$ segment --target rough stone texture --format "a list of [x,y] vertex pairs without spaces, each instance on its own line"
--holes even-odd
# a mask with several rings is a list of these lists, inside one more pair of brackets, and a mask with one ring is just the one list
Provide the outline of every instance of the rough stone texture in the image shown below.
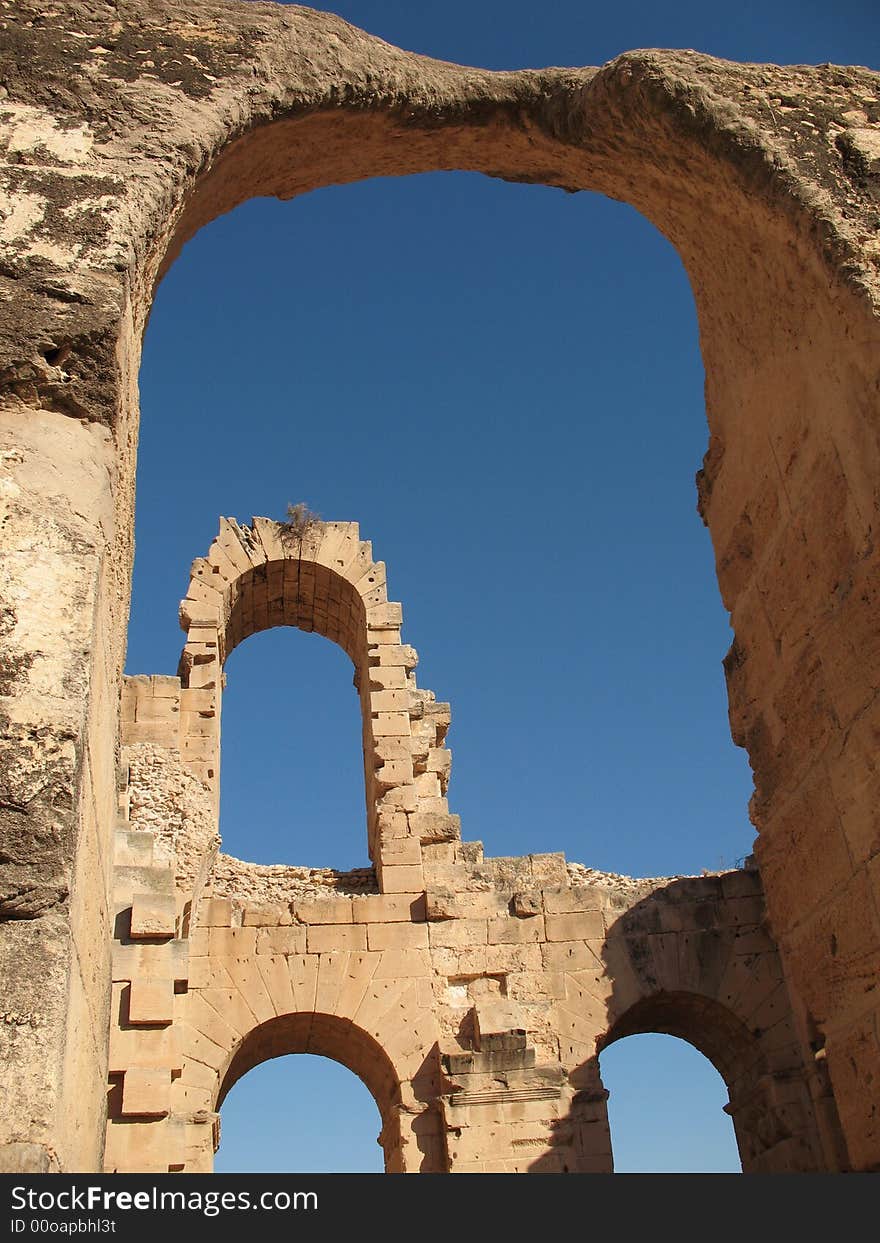
[[[757,787],[752,809],[770,922],[809,1037],[829,1078],[853,1169],[880,1169],[878,1010],[878,708],[877,395],[880,181],[878,76],[863,68],[740,66],[687,52],[630,52],[602,67],[497,73],[461,68],[399,51],[327,14],[265,4],[128,1],[120,4],[0,2],[0,300],[0,502],[3,506],[0,620],[2,938],[0,980],[8,1017],[0,1031],[2,1134],[14,1166],[33,1152],[33,1168],[94,1169],[100,1166],[109,992],[110,843],[117,810],[117,712],[129,590],[140,339],[155,282],[185,240],[207,221],[253,194],[291,196],[323,184],[447,167],[606,193],[634,204],[676,245],[691,279],[699,318],[711,439],[698,487],[736,637],[727,660],[732,735],[748,749]],[[403,715],[396,707],[376,716],[394,791]],[[392,865],[374,852],[384,895],[417,887],[405,850]],[[466,849],[428,818],[419,829],[419,848],[449,854]],[[498,886],[517,873],[528,896],[527,868],[500,861],[480,865]],[[424,701],[425,734],[409,715],[409,738],[443,731],[444,712]],[[398,840],[403,805],[371,828],[372,842]],[[197,779],[211,745],[210,734],[184,754],[184,770]],[[445,773],[427,745],[419,793]],[[411,672],[403,646],[378,662]]]
[[[382,1119],[381,1142],[388,1172],[605,1172],[613,1165],[598,1054],[609,1042],[636,1031],[666,1031],[689,1040],[712,1060],[726,1081],[744,1170],[777,1172],[845,1168],[846,1160],[833,1097],[769,932],[757,870],[681,878],[635,879],[596,872],[554,853],[486,860],[479,843],[464,843],[444,798],[452,757],[443,746],[450,709],[415,684],[415,652],[401,641],[402,610],[386,600],[385,575],[353,523],[315,523],[303,539],[264,518],[245,527],[225,518],[206,559],[196,559],[179,618],[187,636],[178,677],[127,677],[123,687],[123,824],[117,832],[110,1111],[105,1160],[108,1171],[203,1172],[212,1169],[222,1100],[237,1078],[266,1057],[303,1051],[337,1058],[361,1077],[375,1096]],[[299,625],[340,642],[352,659],[362,707],[368,836],[375,868],[347,874],[242,862],[216,853],[223,661],[239,641],[273,624]]]

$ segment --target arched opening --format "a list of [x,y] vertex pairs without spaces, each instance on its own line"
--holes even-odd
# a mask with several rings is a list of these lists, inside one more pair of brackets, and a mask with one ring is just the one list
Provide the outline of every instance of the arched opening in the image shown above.
[[[491,855],[560,849],[571,859],[622,872],[695,871],[747,853],[751,840],[745,809],[751,787],[744,757],[730,743],[720,662],[730,636],[712,576],[710,542],[694,510],[693,478],[706,442],[701,373],[691,291],[674,250],[633,210],[590,195],[575,199],[452,173],[325,190],[288,206],[254,200],[201,230],[161,287],[153,326],[184,377],[193,364],[179,356],[181,315],[200,326],[197,349],[235,358],[234,317],[219,313],[221,274],[230,254],[248,257],[236,275],[245,305],[270,302],[272,290],[297,284],[298,299],[287,321],[281,304],[261,339],[250,316],[239,389],[230,367],[231,402],[212,390],[212,409],[233,428],[243,403],[285,415],[272,424],[273,460],[247,446],[211,479],[211,510],[236,511],[218,492],[250,496],[239,516],[267,509],[258,485],[272,484],[278,502],[305,495],[330,517],[357,517],[389,567],[405,609],[406,635],[419,645],[425,678],[454,703],[456,753],[453,809],[464,813],[465,836],[482,838]],[[246,583],[226,640],[229,680],[223,713],[223,801],[237,778],[227,770],[238,660],[251,659],[257,684],[269,685],[273,665],[260,666],[266,636],[234,648],[256,625]],[[224,851],[257,861],[352,866],[362,857],[338,857],[334,825],[321,817],[322,857],[237,848],[225,838]],[[165,387],[161,356],[146,359],[144,443],[159,433]],[[310,237],[322,263],[278,259],[293,222]],[[534,606],[552,600],[555,620],[538,663],[525,675],[537,636]],[[427,227],[432,235],[432,261],[422,256],[420,281],[439,294],[434,306],[419,287],[406,291]],[[256,810],[272,780],[267,767],[258,790],[246,783],[251,833],[273,816]],[[518,296],[547,301],[551,288],[557,302],[535,326],[516,311]],[[273,373],[258,360],[287,350],[297,362]],[[603,290],[601,305],[584,307],[580,291],[591,281]],[[614,255],[626,246],[639,260],[622,276]],[[332,350],[352,362],[333,367],[325,324],[333,317]],[[351,453],[338,452],[338,426],[351,433]],[[181,298],[163,327],[163,297]],[[549,789],[558,813],[549,823],[544,812]],[[386,331],[396,298],[405,310]],[[556,314],[580,327],[553,328]],[[529,721],[528,729],[506,729],[517,717]],[[607,832],[584,832],[584,808],[591,824]],[[546,658],[566,677],[547,676]],[[541,237],[533,248],[515,239]]]
[[723,1112],[729,1098],[723,1079],[708,1059],[685,1040],[665,1035],[644,1033],[624,1037],[605,1049],[601,1057],[601,1079],[608,1094],[607,1108],[615,1173],[735,1173],[742,1169],[731,1119]]
[[[283,1015],[263,1023],[248,1033],[233,1052],[220,1081],[216,1107],[221,1113],[227,1096],[240,1079],[257,1066],[280,1059],[286,1063],[290,1054],[309,1054],[338,1063],[359,1078],[372,1099],[380,1118],[379,1142],[384,1156],[385,1172],[396,1172],[401,1163],[400,1096],[400,1083],[390,1059],[374,1039],[354,1024],[331,1014],[302,1013]],[[330,1084],[335,1097],[323,1101],[324,1136],[337,1156],[334,1168],[325,1172],[340,1172],[348,1159],[343,1154],[347,1126],[339,1124],[346,1111],[339,1094],[339,1077]],[[279,1082],[278,1069],[268,1079],[270,1086]],[[249,1108],[247,1114],[253,1127],[254,1115]],[[290,1126],[296,1126],[295,1118],[290,1118]]]
[[383,1173],[383,1154],[377,1140],[382,1124],[376,1103],[365,1085],[345,1067],[330,1059],[312,1054],[282,1055],[256,1066],[239,1079],[224,1100],[221,1112],[220,1145],[215,1158],[215,1173]]
[[[638,1078],[655,1089],[662,1084],[663,1097],[644,1102],[647,1113],[645,1126],[653,1129],[655,1142],[635,1159],[660,1162],[677,1160],[676,1137],[681,1134],[680,1160],[699,1154],[699,1134],[705,1135],[721,1160],[729,1167],[731,1159],[727,1130],[714,1111],[723,1108],[731,1117],[742,1170],[749,1173],[772,1167],[773,1150],[791,1137],[779,1112],[768,1064],[756,1035],[734,1013],[712,998],[697,993],[665,991],[641,998],[618,1018],[600,1044],[600,1060],[603,1070],[610,1063],[612,1076],[637,1072],[631,1087],[639,1091]],[[624,1088],[620,1123],[632,1126],[642,1105],[628,1098],[630,1088]],[[619,1068],[613,1050],[618,1041],[635,1037],[652,1037],[628,1048]],[[722,1081],[728,1101],[722,1100],[717,1079],[693,1058],[702,1055]],[[691,1046],[695,1055],[684,1053],[669,1041],[657,1042],[657,1036],[672,1037]],[[690,1063],[684,1074],[691,1082],[682,1089],[670,1078]],[[624,1148],[624,1162],[634,1159],[633,1146]],[[699,1116],[703,1119],[696,1134],[689,1121]],[[614,1106],[609,1105],[609,1117],[614,1143]],[[666,1126],[665,1148],[663,1137],[664,1117]]]
[[[875,962],[877,940],[870,809],[876,804],[869,709],[876,684],[855,635],[870,633],[877,444],[869,412],[874,348],[861,224],[850,223],[871,208],[859,185],[864,156],[848,135],[842,143],[828,138],[826,99],[837,118],[868,77],[830,67],[797,72],[810,122],[782,116],[760,84],[781,87],[781,113],[791,75],[758,67],[733,68],[690,55],[637,53],[598,69],[495,75],[419,60],[311,13],[248,6],[217,12],[218,44],[226,48],[182,78],[160,56],[160,85],[130,64],[131,84],[90,62],[98,102],[120,123],[88,153],[97,181],[69,179],[71,191],[91,217],[77,242],[64,226],[23,212],[40,244],[47,240],[59,287],[21,283],[23,312],[11,337],[16,363],[25,361],[24,406],[41,434],[41,412],[79,413],[85,403],[91,430],[70,419],[64,442],[37,456],[53,465],[81,452],[95,486],[41,482],[9,527],[28,566],[62,527],[28,525],[48,500],[83,523],[63,533],[59,557],[40,578],[24,627],[30,647],[18,653],[16,674],[41,650],[46,616],[63,600],[76,624],[64,628],[58,660],[40,665],[15,745],[23,758],[39,727],[54,729],[66,753],[57,782],[63,788],[30,807],[28,821],[58,841],[58,902],[75,863],[72,938],[58,921],[58,949],[71,963],[101,932],[107,894],[97,859],[114,823],[115,701],[122,652],[138,338],[155,276],[193,188],[185,235],[250,192],[291,194],[336,180],[457,165],[571,188],[602,188],[641,207],[681,249],[696,284],[707,362],[713,437],[702,500],[712,523],[725,599],[736,612],[737,643],[730,660],[732,721],[759,778],[754,817],[764,836],[772,925],[816,1023],[829,1025],[828,1062],[845,1099],[857,1165],[876,1164],[876,1132],[865,1087],[876,1078],[876,1051],[866,1034],[863,964]],[[87,1033],[73,971],[48,1006],[65,1016],[63,1025],[94,1083],[101,1025]],[[42,100],[66,118],[80,117],[79,102],[62,92],[40,87]],[[74,79],[93,50],[67,48],[64,73]],[[101,972],[87,984],[99,1021],[107,1010]],[[46,185],[60,176],[54,164],[30,166],[28,178]],[[46,245],[27,248],[21,259],[34,272],[47,258]],[[50,319],[70,339],[70,370],[65,370],[67,343],[45,341]],[[96,422],[118,415],[116,450]],[[21,1116],[34,1118],[40,1083],[24,1099]],[[34,43],[34,82],[46,64],[45,44]],[[53,158],[74,173],[81,148]],[[59,1116],[73,1116],[74,1072]],[[141,107],[157,90],[172,107]],[[151,25],[142,37],[161,46],[164,36]],[[821,495],[822,522],[808,508]],[[846,808],[838,790],[858,792]]]
[[[422,132],[407,118],[314,112],[258,127],[225,147],[192,194],[153,251],[157,269],[174,255],[175,244],[250,193],[269,192],[288,197],[333,181],[348,181],[382,172],[400,173],[461,166],[564,186],[604,189],[639,206],[678,245],[693,279],[701,311],[714,437],[700,492],[704,510],[713,520],[725,601],[735,608],[756,565],[766,559],[775,535],[793,532],[779,516],[778,443],[795,444],[806,409],[831,407],[821,382],[806,377],[799,342],[814,330],[826,349],[828,334],[812,318],[811,285],[822,285],[824,275],[811,250],[796,247],[801,218],[786,218],[754,191],[767,171],[757,146],[730,158],[736,140],[714,117],[706,134],[678,115],[657,117],[645,101],[654,99],[658,81],[652,79],[620,105],[627,124],[614,123],[628,146],[637,132],[640,156],[619,175],[619,150],[602,138],[584,168],[584,150],[592,138],[580,115],[567,129],[540,111],[532,131],[521,123],[520,99],[512,128],[507,98],[487,126],[503,135],[503,159],[467,125],[451,128],[438,153],[425,133],[435,125],[436,101],[432,99],[432,122]],[[747,606],[738,622],[738,641],[728,665],[732,689],[732,717],[737,740],[750,745],[757,769],[763,764],[768,790],[759,787],[755,819],[765,816],[777,773],[769,761],[783,731],[794,737],[793,706],[783,700],[770,720],[754,707],[761,696],[743,694],[743,667],[761,668],[757,653],[772,654],[771,638],[764,630],[767,608],[752,613]],[[737,438],[747,409],[766,411],[768,392],[773,393],[774,427],[766,442]],[[810,597],[797,600],[800,619],[829,594],[819,589],[833,559],[819,555],[820,573],[795,577],[799,585],[811,578]],[[844,469],[823,444],[811,463],[834,492],[844,480]],[[602,80],[603,92],[626,92],[633,78],[628,64],[613,81]],[[771,629],[784,630],[788,601],[771,600]],[[793,482],[810,491],[809,472],[793,468],[795,454],[786,464]],[[744,510],[739,492],[743,479],[759,480],[760,495],[749,493]],[[800,761],[796,746],[779,763],[791,771]],[[716,487],[722,457],[729,491]],[[819,742],[832,727],[830,713],[817,733]],[[578,106],[592,79],[577,83]],[[812,365],[822,368],[821,350],[811,349]],[[788,403],[774,401],[781,388],[788,392]],[[797,545],[809,542],[798,526]],[[674,159],[663,147],[671,142]]]
[[303,867],[345,870],[369,865],[365,819],[360,707],[352,681],[352,662],[341,648],[317,635],[305,635],[288,626],[271,629],[239,645],[226,661],[223,696],[220,826],[223,853],[263,865],[286,863]]
[[[137,505],[145,549],[168,497],[155,472],[171,435],[196,452],[198,427],[170,427],[170,396],[176,389],[202,403],[195,360],[211,350],[240,361],[207,396],[220,433],[237,428],[242,405],[266,411],[274,452],[265,454],[264,434],[249,436],[233,456],[218,452],[215,476],[197,482],[201,509],[265,513],[268,497],[306,496],[327,516],[355,517],[389,563],[395,597],[404,601],[406,638],[420,648],[420,678],[454,705],[455,802],[467,836],[481,838],[489,855],[556,850],[605,870],[652,875],[730,864],[750,851],[748,764],[730,740],[721,661],[731,634],[714,585],[710,541],[694,510],[693,477],[705,448],[706,428],[693,298],[680,260],[658,231],[631,209],[596,196],[565,197],[547,188],[512,186],[466,173],[443,173],[328,188],[288,204],[253,199],[199,231],[160,286],[143,366],[143,477]],[[566,676],[522,675],[522,660],[536,641],[534,608],[552,599],[554,620],[544,653]],[[170,524],[183,561],[194,548],[181,532],[202,527],[190,490],[180,490],[180,522]],[[241,333],[223,298],[233,281],[242,306],[267,308],[265,321],[249,312]],[[500,721],[518,716],[530,723],[494,745]],[[523,316],[523,300],[547,307],[539,317]],[[585,304],[583,290],[592,286],[603,294]],[[548,788],[558,814],[545,818]]]

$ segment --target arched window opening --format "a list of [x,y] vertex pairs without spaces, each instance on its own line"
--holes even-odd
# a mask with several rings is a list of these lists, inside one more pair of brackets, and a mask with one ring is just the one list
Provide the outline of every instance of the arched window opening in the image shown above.
[[[718,594],[709,539],[695,512],[694,476],[707,446],[703,385],[692,294],[678,255],[635,210],[599,197],[504,183],[461,172],[375,180],[315,191],[290,203],[253,199],[202,228],[163,278],[145,341],[133,648],[158,650],[157,597],[162,592],[170,622],[184,590],[186,564],[214,538],[217,514],[282,516],[287,501],[305,500],[329,520],[356,520],[390,568],[391,596],[404,604],[404,639],[420,649],[419,680],[453,703],[455,762],[450,797],[467,839],[483,839],[487,855],[556,850],[596,868],[646,875],[699,871],[748,854],[753,839],[745,810],[752,785],[745,756],[731,745],[721,661],[731,636]],[[254,862],[353,867],[366,862],[361,741],[347,658],[318,640],[274,632],[244,644],[245,632],[232,633],[222,722],[222,827],[224,851]],[[324,811],[315,823],[295,792],[297,773],[315,783]],[[330,698],[339,703],[337,746],[329,750],[309,722],[329,721]],[[306,850],[289,835],[290,811],[301,807]],[[281,651],[309,651],[301,681]],[[131,669],[174,668],[172,658],[138,658]],[[205,452],[205,425],[211,426],[211,471],[191,469]],[[338,772],[326,772],[327,754],[340,757]]]
[[365,816],[360,703],[352,681],[352,662],[342,649],[317,635],[306,635],[287,626],[257,634],[235,648],[226,661],[222,711],[220,829],[224,853],[259,864],[289,864],[345,870],[369,865]]
[[292,1054],[259,1064],[236,1082],[221,1107],[221,1143],[215,1158],[216,1173],[383,1173],[383,1153],[377,1140],[382,1124],[377,1105],[366,1086],[347,1068],[329,1058],[308,1054]]
[[609,1094],[607,1105],[615,1172],[622,1173],[741,1173],[741,1162],[731,1118],[723,1111],[729,1100],[724,1080],[709,1060],[686,1040],[665,1034],[647,1033],[626,1036],[608,1047],[601,1054],[602,1081]]
[[[453,704],[456,760],[451,797],[467,837],[482,839],[488,855],[557,850],[600,869],[645,875],[684,873],[731,864],[751,850],[749,765],[730,741],[721,661],[731,636],[715,583],[710,542],[695,512],[694,477],[708,440],[693,299],[679,256],[634,209],[599,197],[508,184],[461,172],[385,178],[318,190],[290,204],[255,198],[200,229],[160,285],[145,344],[138,524],[135,629],[154,628],[158,583],[171,618],[181,591],[167,571],[208,547],[218,514],[282,516],[286,501],[305,499],[329,519],[356,520],[390,567],[393,599],[403,601],[405,636],[421,653],[420,680]],[[205,426],[210,426],[211,471],[192,471],[205,450]],[[132,671],[174,666],[151,659],[131,662]],[[527,730],[501,727],[513,719],[528,721]],[[149,551],[161,531],[161,557]]]

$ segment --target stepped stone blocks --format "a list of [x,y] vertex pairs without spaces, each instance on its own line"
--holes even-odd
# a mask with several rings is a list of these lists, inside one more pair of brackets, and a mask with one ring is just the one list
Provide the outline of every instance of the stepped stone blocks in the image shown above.
[[[131,0],[117,8],[82,0],[55,7],[20,0],[0,10],[0,582],[0,993],[0,1169],[98,1170],[104,1162],[107,1073],[111,1073],[109,1167],[200,1168],[215,1139],[219,1083],[271,1049],[317,1039],[338,1052],[345,1029],[351,1062],[375,1064],[388,1168],[599,1167],[609,1159],[595,1046],[640,1025],[674,1025],[724,1066],[746,1167],[880,1170],[880,891],[877,745],[880,729],[877,371],[880,251],[876,239],[880,167],[878,75],[860,67],[735,65],[691,52],[636,51],[598,67],[493,73],[414,56],[309,8],[203,0]],[[293,555],[272,523],[225,524],[207,558],[195,567],[184,610],[187,642],[178,678],[121,680],[130,585],[140,342],[157,280],[200,226],[254,195],[286,197],[363,178],[455,168],[615,197],[642,211],[679,250],[694,292],[705,372],[709,443],[697,491],[735,635],[726,663],[733,740],[748,750],[756,787],[750,810],[767,914],[754,923],[758,893],[734,896],[717,877],[687,900],[670,880],[636,892],[593,877],[597,908],[557,909],[580,884],[560,860],[482,861],[446,808],[448,711],[418,690],[381,569],[348,524],[331,525]],[[237,863],[217,852],[216,809],[220,674],[227,651],[248,634],[284,620],[328,634],[352,656],[363,711],[367,824],[373,869],[343,876]],[[225,1069],[187,1053],[190,943],[216,899],[233,902],[229,936],[215,936],[216,954],[269,933],[311,974],[322,954],[360,955],[406,989],[392,1000],[364,995],[364,1020],[280,1015],[272,1026],[253,976],[229,975],[241,1046]],[[322,923],[294,908],[315,889],[353,917]],[[385,1044],[395,1007],[411,1019],[423,1054]],[[495,1070],[523,1099],[483,1100]],[[355,920],[356,904],[375,900],[396,918]],[[508,1133],[496,1123],[505,1109],[524,1114]],[[132,1061],[143,1040],[153,1060]]]

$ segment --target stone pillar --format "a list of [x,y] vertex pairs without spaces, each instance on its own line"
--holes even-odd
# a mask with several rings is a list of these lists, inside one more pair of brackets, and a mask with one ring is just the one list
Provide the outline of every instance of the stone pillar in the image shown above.
[[107,896],[111,860],[108,840],[115,806],[115,727],[118,715],[117,684],[126,602],[108,575],[106,553],[115,531],[112,494],[114,447],[106,428],[62,413],[19,407],[0,411],[0,504],[4,539],[0,560],[0,724],[0,990],[4,1010],[0,1031],[0,1169],[89,1171],[100,1168],[106,1084],[110,927]]

